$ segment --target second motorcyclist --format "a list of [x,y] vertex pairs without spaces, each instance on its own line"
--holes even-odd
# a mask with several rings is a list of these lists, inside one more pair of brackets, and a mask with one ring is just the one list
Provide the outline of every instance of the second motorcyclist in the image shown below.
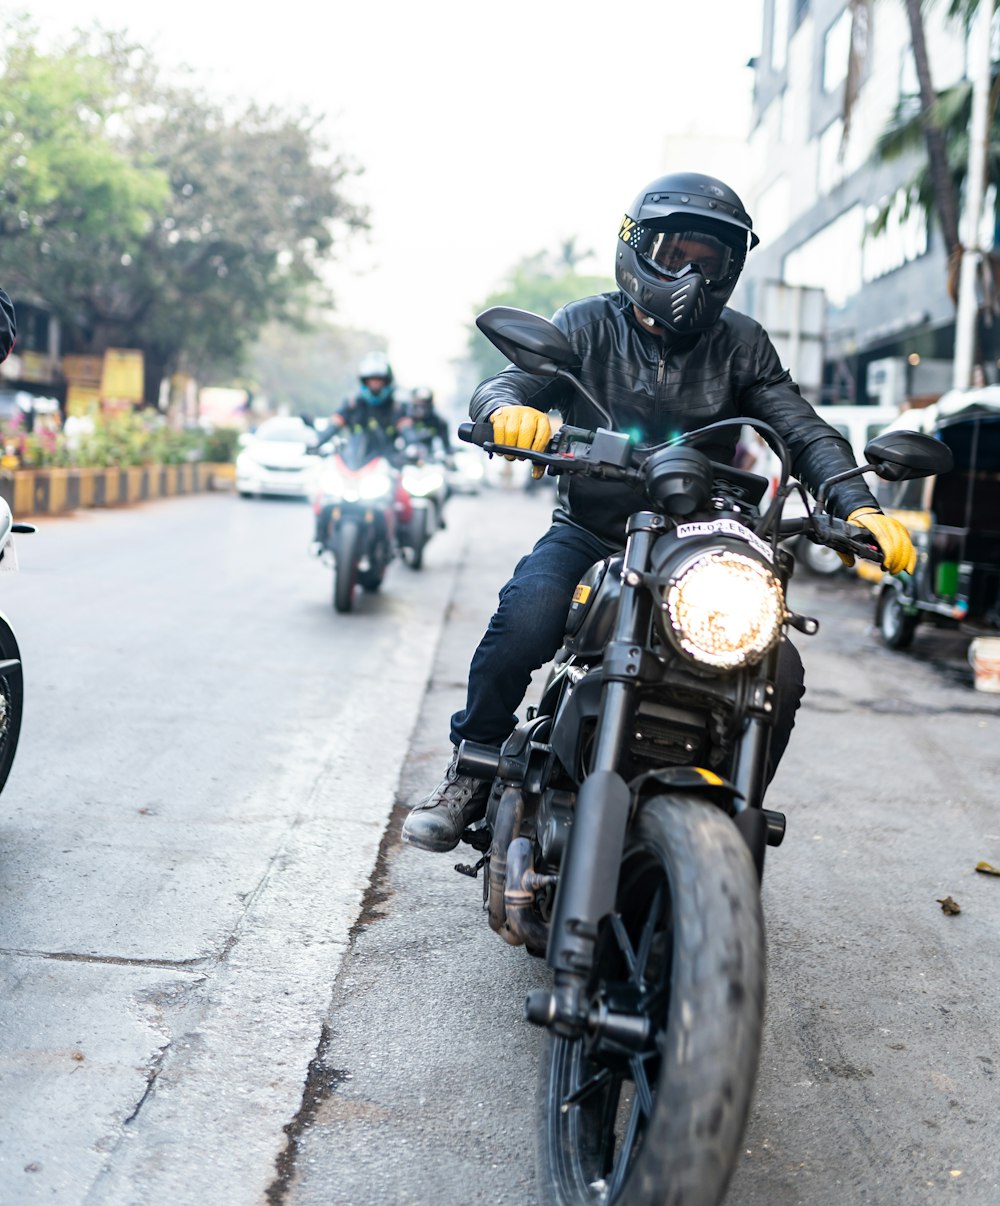
[[[618,429],[635,433],[639,446],[652,446],[721,418],[746,416],[769,422],[788,443],[794,473],[815,493],[824,480],[855,465],[851,448],[800,395],[763,328],[749,318],[726,307],[749,251],[759,241],[739,197],[728,185],[711,177],[682,171],[653,181],[638,194],[619,226],[616,256],[617,290],[567,304],[553,318],[578,353],[580,381],[607,406]],[[441,782],[411,810],[402,827],[403,840],[428,851],[447,851],[457,846],[464,828],[485,814],[490,785],[457,772],[457,747],[462,740],[500,747],[517,724],[516,714],[534,671],[549,662],[560,647],[572,592],[589,566],[623,547],[626,517],[644,508],[644,497],[630,486],[562,475],[551,527],[517,564],[472,660],[465,708],[452,715],[450,737],[455,750]],[[549,410],[557,410],[567,423],[590,429],[605,425],[600,415],[567,383],[511,367],[478,385],[469,408],[473,420],[490,419],[496,444],[544,450],[550,438]],[[870,531],[890,572],[913,568],[915,553],[904,526],[881,513],[866,485],[859,477],[834,486],[828,499],[832,512]],[[772,775],[788,740],[804,688],[802,663],[788,640],[782,646],[768,771]],[[734,425],[731,436],[699,447],[716,462],[733,463],[739,429]]]
[[[314,446],[314,452],[335,438],[346,435],[363,436],[368,453],[381,455],[398,467],[403,463],[402,436],[413,424],[396,398],[396,385],[391,364],[383,353],[371,352],[362,359],[358,367],[359,388],[356,394],[344,401]],[[317,553],[321,552],[329,516],[322,511],[316,517],[316,526],[312,550]]]

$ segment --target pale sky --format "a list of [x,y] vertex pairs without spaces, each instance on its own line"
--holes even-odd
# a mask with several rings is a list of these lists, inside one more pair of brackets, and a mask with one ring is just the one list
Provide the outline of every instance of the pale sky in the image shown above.
[[[334,272],[339,322],[383,333],[400,385],[429,383],[445,398],[451,390],[450,360],[463,352],[466,326],[485,297],[521,258],[574,237],[598,256],[586,270],[611,275],[618,224],[628,204],[647,182],[673,169],[723,174],[711,133],[747,134],[752,74],[746,63],[761,48],[760,0],[676,0],[638,7],[590,0],[367,0],[316,6],[315,0],[282,0],[268,7],[182,0],[142,5],[132,0],[37,0],[25,6],[43,34],[57,36],[98,22],[107,29],[127,29],[167,69],[182,64],[194,70],[193,80],[218,98],[253,99],[325,115],[331,145],[366,168],[350,191],[371,208],[372,242]],[[667,140],[682,135],[684,162],[674,162]],[[740,191],[742,180],[729,174],[726,181]],[[704,147],[690,139],[706,131]]]

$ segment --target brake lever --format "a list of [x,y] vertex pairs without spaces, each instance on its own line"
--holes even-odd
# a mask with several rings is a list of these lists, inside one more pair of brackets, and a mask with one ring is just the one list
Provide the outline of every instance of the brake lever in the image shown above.
[[829,515],[814,512],[805,533],[810,540],[839,552],[846,553],[881,564],[883,560],[884,554],[877,544],[864,539],[862,534],[866,530],[859,526]]

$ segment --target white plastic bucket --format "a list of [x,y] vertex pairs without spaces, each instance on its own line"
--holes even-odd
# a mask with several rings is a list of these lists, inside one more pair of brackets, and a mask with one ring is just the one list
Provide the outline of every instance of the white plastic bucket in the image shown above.
[[977,637],[969,644],[968,659],[974,671],[974,685],[977,690],[994,693],[1000,693],[1000,637]]

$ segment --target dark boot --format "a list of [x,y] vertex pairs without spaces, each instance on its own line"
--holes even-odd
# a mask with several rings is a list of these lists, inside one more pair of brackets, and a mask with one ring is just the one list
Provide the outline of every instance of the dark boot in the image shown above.
[[415,805],[404,821],[402,829],[403,841],[429,852],[447,852],[457,847],[464,828],[485,816],[491,786],[490,782],[458,774],[457,767],[457,748],[446,770],[443,780],[423,799]]

